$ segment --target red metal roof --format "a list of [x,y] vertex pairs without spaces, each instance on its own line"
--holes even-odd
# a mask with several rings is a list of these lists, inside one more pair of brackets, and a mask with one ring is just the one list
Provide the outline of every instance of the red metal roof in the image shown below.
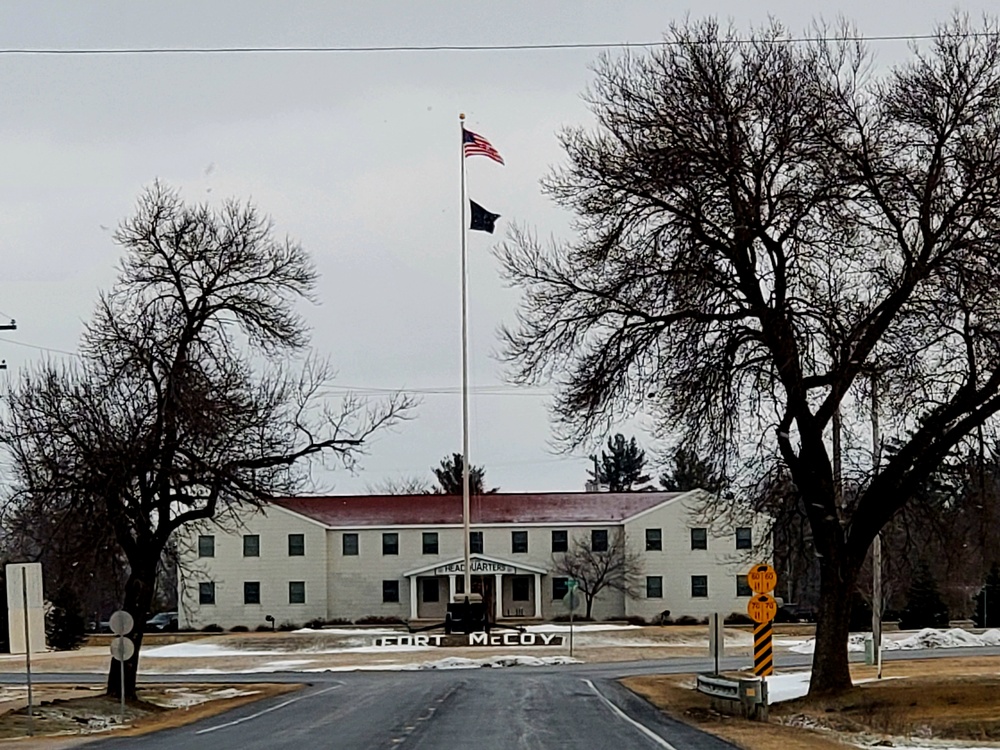
[[[471,524],[523,523],[618,522],[684,494],[676,492],[582,493],[500,493],[472,496],[470,503]],[[453,495],[378,495],[275,498],[274,504],[332,527],[460,524],[462,520],[462,497]]]

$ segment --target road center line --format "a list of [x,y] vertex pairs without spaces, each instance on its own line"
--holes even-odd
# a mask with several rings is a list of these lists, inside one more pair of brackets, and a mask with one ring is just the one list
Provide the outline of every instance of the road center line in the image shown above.
[[197,735],[205,734],[237,725],[252,720],[279,709],[286,707],[303,699],[314,697],[336,690],[344,685],[341,683],[307,695],[301,695],[283,702],[279,704],[260,711],[254,714],[244,717],[222,724],[196,731]]
[[644,725],[629,716],[600,692],[590,679],[582,679],[607,707],[620,718],[627,722],[666,750],[677,750],[675,747]]

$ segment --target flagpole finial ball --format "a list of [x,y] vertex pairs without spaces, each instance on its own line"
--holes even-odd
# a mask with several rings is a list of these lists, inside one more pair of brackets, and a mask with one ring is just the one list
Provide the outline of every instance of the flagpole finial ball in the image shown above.
[[463,121],[466,117],[465,113],[460,113],[459,115],[459,119]]

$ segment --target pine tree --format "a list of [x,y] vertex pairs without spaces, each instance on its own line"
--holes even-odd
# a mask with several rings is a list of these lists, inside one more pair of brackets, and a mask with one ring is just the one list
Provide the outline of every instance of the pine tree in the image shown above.
[[593,462],[597,463],[597,468],[589,472],[593,481],[607,485],[610,492],[626,492],[643,490],[650,480],[649,476],[643,473],[646,460],[645,451],[640,449],[634,437],[627,441],[620,433],[608,439],[608,451],[602,451],[599,464],[595,455],[590,457]]
[[1000,626],[1000,565],[994,562],[985,580],[983,587],[976,597],[976,623],[978,627],[983,628],[996,627]]
[[74,650],[80,647],[85,640],[85,622],[81,612],[79,600],[74,591],[69,586],[62,586],[51,600],[51,607],[46,616],[46,638],[49,646],[57,650]]
[[[435,491],[444,494],[461,495],[463,491],[463,469],[464,463],[462,454],[456,452],[449,458],[442,459],[439,469],[434,467],[433,471],[438,481],[439,487]],[[470,494],[475,495],[496,493],[500,488],[493,488],[488,491],[484,489],[485,468],[471,465],[469,471],[469,478]]]
[[936,582],[926,561],[920,560],[917,564],[908,594],[906,604],[901,614],[900,628],[909,630],[925,628],[944,627],[948,626],[949,610],[942,600]]
[[671,460],[672,464],[660,477],[660,484],[665,491],[680,492],[701,489],[713,493],[717,493],[723,489],[725,482],[721,475],[712,464],[700,458],[694,451],[683,448],[679,448],[673,455]]

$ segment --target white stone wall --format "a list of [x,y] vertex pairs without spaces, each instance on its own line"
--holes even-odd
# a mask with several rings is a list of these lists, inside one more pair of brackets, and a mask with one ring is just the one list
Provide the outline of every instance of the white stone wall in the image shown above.
[[[181,568],[179,578],[179,627],[199,629],[213,623],[228,629],[239,624],[251,629],[266,624],[265,615],[272,614],[278,626],[284,622],[300,625],[311,619],[327,616],[327,532],[322,526],[273,506],[267,513],[247,516],[243,520],[244,527],[234,532],[208,523],[187,529],[181,545]],[[199,534],[213,535],[215,539],[215,557],[198,557],[197,541]],[[243,535],[257,534],[260,538],[260,557],[243,557]],[[288,556],[288,534],[305,534],[305,556]],[[214,582],[216,604],[199,605],[199,584],[202,580]],[[289,585],[290,581],[304,581],[306,604],[289,604]],[[244,582],[260,582],[260,604],[244,604]]]

